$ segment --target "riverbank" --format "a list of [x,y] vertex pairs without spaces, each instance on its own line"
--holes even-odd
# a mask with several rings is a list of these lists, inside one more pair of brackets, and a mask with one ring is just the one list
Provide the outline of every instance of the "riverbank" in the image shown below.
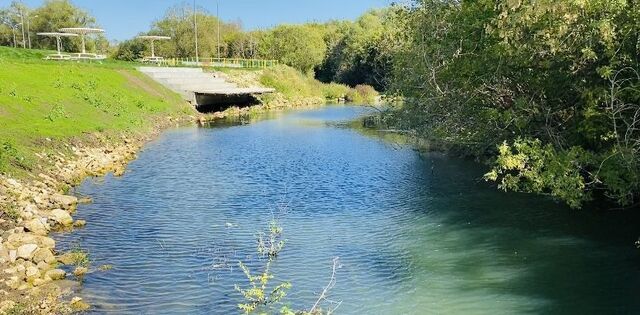
[[[80,264],[56,248],[56,242],[48,235],[58,230],[70,231],[83,228],[87,222],[73,219],[77,205],[91,200],[65,195],[68,190],[88,176],[100,176],[111,172],[117,176],[124,174],[127,163],[135,158],[142,146],[167,128],[193,123],[211,117],[226,117],[251,112],[320,105],[326,102],[324,98],[305,93],[283,90],[283,86],[277,87],[278,92],[266,99],[260,100],[263,104],[250,108],[232,108],[222,114],[201,115],[177,95],[138,72],[130,65],[44,62],[40,59],[45,52],[0,47],[0,118],[0,140],[0,278],[0,313],[25,313],[54,314],[71,312],[89,307],[78,297],[72,297],[74,282],[64,279],[81,279],[86,272],[98,272],[100,268],[87,265],[88,257],[81,258],[86,263]],[[281,77],[285,86],[299,83]],[[311,82],[316,89],[321,86]]]
[[58,314],[86,307],[79,298],[72,298],[68,289],[74,283],[62,281],[75,273],[77,277],[92,270],[74,269],[65,265],[70,263],[56,247],[56,242],[48,235],[54,231],[82,228],[87,222],[72,219],[79,200],[64,193],[87,176],[98,176],[111,172],[117,175],[123,174],[126,163],[133,158],[144,143],[166,128],[195,121],[197,113],[177,95],[135,71],[131,65],[119,63],[98,64],[42,61],[45,51],[16,49],[0,47],[0,156],[0,313]]
[[322,83],[311,76],[306,75],[291,67],[281,65],[276,67],[265,69],[256,69],[252,70],[244,69],[220,68],[212,70],[240,87],[265,87],[274,88],[277,92],[260,96],[256,100],[259,104],[254,106],[242,107],[233,106],[224,111],[201,115],[198,121],[202,124],[218,119],[233,118],[251,119],[266,112],[287,110],[297,108],[309,108],[329,104],[343,103],[362,104],[374,104],[380,96],[372,87],[362,85],[354,88],[341,84],[331,83]]

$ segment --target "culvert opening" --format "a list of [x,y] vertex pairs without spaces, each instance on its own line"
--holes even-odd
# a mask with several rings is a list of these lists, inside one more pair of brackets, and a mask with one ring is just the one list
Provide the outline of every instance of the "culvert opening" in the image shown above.
[[216,94],[196,94],[196,110],[201,113],[209,113],[223,111],[233,106],[240,107],[247,107],[261,104],[260,100],[251,94],[236,94],[232,95]]

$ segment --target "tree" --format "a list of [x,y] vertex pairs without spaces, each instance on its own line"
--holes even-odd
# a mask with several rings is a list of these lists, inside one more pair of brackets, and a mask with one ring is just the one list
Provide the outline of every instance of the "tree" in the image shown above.
[[323,36],[323,29],[320,25],[314,24],[307,24],[303,25],[281,25],[265,32],[260,40],[258,48],[259,54],[262,58],[269,59],[277,59],[284,63],[300,70],[305,73],[309,73],[317,66],[321,63],[324,58],[326,50],[326,46]]
[[[46,0],[41,7],[35,9],[31,15],[30,26],[33,33],[42,32],[57,32],[60,28],[71,27],[97,27],[95,18],[90,15],[85,11],[75,6],[68,0]],[[56,44],[55,38],[35,36],[32,39],[32,47],[43,49],[53,49]],[[80,38],[71,38],[62,42],[64,51],[79,51],[80,47]],[[87,37],[87,48],[92,49],[97,47],[97,41],[101,41],[104,43],[104,38],[97,40]]]
[[420,0],[414,6],[406,8],[400,25],[406,39],[394,58],[393,89],[404,95],[407,101],[402,110],[388,119],[437,141],[442,141],[477,156],[496,155],[494,169],[485,178],[496,181],[505,189],[550,194],[576,208],[594,197],[605,197],[625,206],[637,203],[640,189],[640,132],[638,128],[640,111],[640,57],[638,45],[640,30],[638,1],[608,1],[594,0],[572,1],[494,1]]

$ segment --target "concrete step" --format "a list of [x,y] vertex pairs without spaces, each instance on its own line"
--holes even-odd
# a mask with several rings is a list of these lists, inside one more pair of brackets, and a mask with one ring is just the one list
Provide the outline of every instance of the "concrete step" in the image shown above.
[[139,67],[138,70],[144,73],[203,73],[203,69],[201,68],[197,68],[175,67]]
[[239,88],[235,85],[225,84],[204,84],[200,85],[170,85],[175,89],[191,91],[194,91],[202,89],[235,89]]
[[205,78],[157,78],[158,81],[162,81],[167,83],[170,84],[199,84],[204,83],[208,84],[213,83],[223,83],[227,82],[224,79],[220,78],[207,77]]

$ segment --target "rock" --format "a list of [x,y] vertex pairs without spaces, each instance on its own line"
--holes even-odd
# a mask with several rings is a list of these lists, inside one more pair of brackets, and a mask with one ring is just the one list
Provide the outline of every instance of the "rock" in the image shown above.
[[9,274],[13,274],[17,273],[17,267],[13,266],[15,267],[8,268],[3,270],[4,273]]
[[24,291],[30,288],[30,285],[27,283],[21,282],[17,289],[19,291]]
[[25,223],[25,228],[31,232],[38,235],[42,235],[43,236],[48,234],[48,227],[46,224],[46,219],[42,218],[35,218]]
[[45,272],[51,269],[51,265],[43,261],[37,264],[38,269],[42,270],[40,271],[42,272],[40,273]]
[[9,261],[9,251],[0,241],[0,264],[4,263]]
[[50,219],[64,226],[68,226],[72,224],[73,220],[70,214],[67,212],[61,209],[56,209],[50,212]]
[[7,247],[14,249],[22,245],[27,244],[35,244],[42,248],[55,248],[55,241],[49,237],[37,235],[32,233],[15,233],[8,236],[6,244],[11,245]]
[[51,280],[44,278],[45,279],[39,278],[33,280],[33,285],[37,287],[37,286],[41,286],[51,281]]
[[79,205],[80,204],[88,204],[93,202],[92,198],[88,197],[83,197],[78,200]]
[[88,273],[88,268],[78,266],[80,267],[76,267],[73,272],[76,277],[81,277],[87,273]]
[[52,263],[56,261],[55,257],[50,249],[44,248],[39,248],[34,254],[32,260],[37,264],[41,262],[44,262],[48,264]]
[[24,212],[37,213],[38,211],[38,209],[36,205],[32,204],[25,205]]
[[15,250],[10,250],[9,253],[9,262],[14,263],[16,261],[17,257],[17,251]]
[[16,289],[20,286],[20,282],[21,282],[18,276],[12,276],[7,280],[6,279],[5,284],[12,289]]
[[7,314],[16,306],[16,302],[10,300],[6,300],[1,302],[0,303],[0,314]]
[[79,312],[88,310],[90,307],[90,305],[88,303],[84,302],[82,298],[78,297],[74,297],[71,301],[69,305],[73,308],[74,311],[78,311]]
[[73,224],[73,226],[78,228],[83,227],[86,225],[86,221],[84,220],[76,220]]
[[27,281],[32,282],[36,279],[39,278],[40,278],[41,274],[39,269],[38,268],[34,266],[29,266],[31,267],[26,268],[26,273],[25,273]]
[[66,276],[66,274],[64,270],[60,269],[54,269],[47,271],[45,274],[45,279],[56,280],[61,280],[65,278]]
[[24,276],[24,275],[26,271],[26,267],[24,265],[20,264],[16,266],[16,272],[17,272],[19,276]]
[[78,199],[76,197],[72,196],[56,194],[50,197],[51,202],[62,207],[62,208],[67,209],[73,208],[78,203]]
[[21,186],[15,179],[11,178],[7,178],[6,181],[7,184],[11,186],[8,187],[12,187],[19,188]]
[[36,244],[24,244],[26,245],[21,245],[17,250],[17,256],[18,258],[22,258],[26,260],[31,260],[33,257],[38,247]]

